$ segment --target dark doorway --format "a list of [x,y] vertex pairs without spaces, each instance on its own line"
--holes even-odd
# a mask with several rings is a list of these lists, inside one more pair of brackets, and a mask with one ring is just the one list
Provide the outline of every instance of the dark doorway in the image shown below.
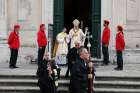
[[64,0],[64,25],[69,31],[73,26],[73,24],[72,23],[74,19],[78,19],[80,22],[80,24],[82,20],[83,22],[83,26],[81,23],[80,26],[83,30],[86,26],[87,27],[91,28],[91,15],[92,9],[91,11],[92,7],[92,0]]
[[81,21],[83,21],[83,27],[82,29],[86,28],[84,27],[89,27],[89,30],[93,37],[91,40],[91,55],[94,57],[100,58],[101,56],[101,51],[100,47],[101,47],[100,43],[101,33],[101,0],[54,0],[54,14],[53,31],[53,36],[54,40],[56,39],[56,35],[62,30],[64,26],[69,30],[73,27],[72,21],[77,18],[78,19]]

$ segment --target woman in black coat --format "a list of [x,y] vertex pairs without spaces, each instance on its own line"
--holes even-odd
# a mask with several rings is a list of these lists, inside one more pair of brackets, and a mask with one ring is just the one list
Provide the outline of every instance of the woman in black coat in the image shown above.
[[38,80],[38,85],[40,88],[41,93],[57,93],[56,90],[55,82],[54,81],[52,75],[53,73],[50,64],[49,66],[47,60],[44,59],[41,63],[39,67],[38,66],[37,75],[39,79]]

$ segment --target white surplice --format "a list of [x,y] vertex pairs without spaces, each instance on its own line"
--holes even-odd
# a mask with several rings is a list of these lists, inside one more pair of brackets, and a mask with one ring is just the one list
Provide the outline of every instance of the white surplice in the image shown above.
[[[58,43],[58,48],[57,49],[56,56],[59,55],[63,54],[66,55],[67,55],[68,51],[68,48],[69,38],[67,34],[67,33],[62,32],[58,34],[56,38]],[[65,38],[66,38],[66,39],[65,40]]]

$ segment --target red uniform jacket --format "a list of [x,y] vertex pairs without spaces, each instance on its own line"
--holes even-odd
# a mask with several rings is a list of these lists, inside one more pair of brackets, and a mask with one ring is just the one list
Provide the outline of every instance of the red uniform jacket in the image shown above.
[[102,44],[107,44],[108,45],[109,44],[110,36],[110,31],[109,27],[105,27],[103,31],[102,40]]
[[11,48],[15,49],[19,49],[20,45],[19,35],[14,31],[12,32],[11,32],[8,39],[8,43],[10,47]]
[[116,50],[123,51],[125,47],[125,45],[124,36],[122,32],[118,32],[116,36]]
[[47,40],[46,36],[45,31],[41,31],[41,30],[37,33],[37,37],[38,47],[46,46],[47,44]]

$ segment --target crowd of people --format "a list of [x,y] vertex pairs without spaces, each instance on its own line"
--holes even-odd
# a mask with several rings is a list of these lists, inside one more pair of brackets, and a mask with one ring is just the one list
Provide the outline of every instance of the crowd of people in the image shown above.
[[[39,30],[37,34],[38,52],[38,61],[37,59],[38,65],[37,73],[38,79],[38,85],[40,88],[41,93],[57,93],[57,90],[55,80],[55,76],[57,75],[59,79],[60,77],[60,68],[59,66],[63,64],[67,64],[68,66],[65,76],[66,78],[70,77],[70,83],[69,90],[70,88],[70,93],[87,93],[88,85],[88,79],[93,79],[95,75],[94,72],[94,66],[92,66],[93,68],[90,74],[88,72],[88,63],[90,60],[90,56],[89,52],[84,46],[86,35],[79,27],[80,22],[79,22],[76,18],[73,22],[73,27],[69,32],[69,34],[67,34],[67,29],[65,28],[56,36],[56,40],[57,44],[55,56],[55,62],[53,63],[48,61],[48,55],[45,51],[47,44],[47,38],[45,32],[45,24],[41,24],[39,28]],[[14,69],[14,68],[18,68],[16,65],[16,63],[18,55],[18,51],[20,47],[20,42],[19,35],[20,25],[16,24],[13,30],[10,34],[8,39],[8,43],[11,53],[9,65],[9,68]],[[117,26],[116,43],[117,65],[117,67],[113,69],[118,70],[123,70],[123,51],[125,48],[125,44],[123,31],[123,27],[120,25]],[[103,59],[103,63],[102,65],[104,66],[109,64],[109,55],[108,48],[110,39],[110,35],[111,31],[109,27],[109,22],[108,20],[104,20],[104,25],[103,23],[104,28],[102,36],[102,42],[101,40],[102,46]],[[70,42],[70,49],[68,49],[68,45]]]

